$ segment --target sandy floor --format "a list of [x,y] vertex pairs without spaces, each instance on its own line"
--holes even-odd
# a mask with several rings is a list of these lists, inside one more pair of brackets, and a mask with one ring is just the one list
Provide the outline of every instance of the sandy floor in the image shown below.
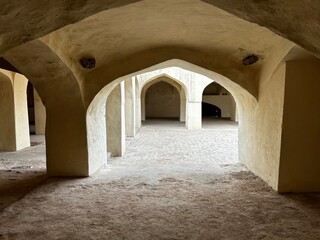
[[238,133],[237,126],[234,122],[222,120],[211,121],[207,120],[203,125],[203,130],[189,131],[185,128],[185,123],[177,121],[150,120],[143,124],[143,128],[135,138],[127,140],[127,151],[124,157],[120,158],[112,158],[111,163],[115,165],[143,165],[170,164],[233,164],[238,162]]
[[[224,139],[224,145],[216,142],[207,143],[209,135],[213,139],[236,138],[237,130],[233,124],[224,123],[209,127],[201,131],[194,131],[194,139],[177,123],[175,128],[171,123],[164,125],[155,122],[142,127],[137,138],[128,142],[128,153],[125,157],[111,159],[108,165],[90,178],[74,179],[44,179],[43,170],[43,160],[31,160],[30,155],[20,162],[11,155],[0,154],[1,200],[11,191],[2,183],[12,181],[11,189],[23,189],[23,183],[30,187],[10,202],[6,201],[0,213],[0,239],[304,239],[320,239],[320,196],[316,194],[292,194],[280,195],[272,190],[240,164],[218,164],[214,160],[223,146],[230,151],[237,145]],[[222,161],[235,161],[236,153],[226,157]],[[32,149],[44,149],[44,145],[39,144]],[[202,153],[197,152],[197,146],[203,146]],[[209,148],[216,149],[215,154],[210,154]],[[136,146],[141,146],[141,151],[136,151]],[[5,180],[9,175],[13,180]],[[204,133],[202,141],[200,132]],[[33,164],[30,168],[22,168]],[[175,139],[174,145],[170,140]],[[173,150],[178,153],[167,152]],[[156,127],[156,131],[151,130]]]

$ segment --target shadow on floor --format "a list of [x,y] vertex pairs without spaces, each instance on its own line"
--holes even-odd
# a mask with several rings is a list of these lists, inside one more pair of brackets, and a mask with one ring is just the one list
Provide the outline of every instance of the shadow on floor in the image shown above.
[[283,196],[287,199],[295,202],[301,206],[309,209],[312,210],[316,211],[319,216],[320,216],[320,193],[285,193],[281,194]]
[[0,211],[1,211],[15,202],[21,199],[31,191],[42,184],[47,178],[46,172],[42,171],[22,170],[14,168],[10,170],[0,170]]

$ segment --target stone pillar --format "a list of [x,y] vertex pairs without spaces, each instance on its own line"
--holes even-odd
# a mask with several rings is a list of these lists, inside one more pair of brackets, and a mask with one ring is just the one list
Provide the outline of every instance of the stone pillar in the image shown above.
[[233,121],[238,122],[237,111],[236,103],[233,97],[231,96],[230,95],[231,99],[231,102],[232,100],[231,105],[231,112],[230,119]]
[[28,118],[27,97],[26,90],[28,81],[23,75],[4,70],[1,70],[0,83],[0,147],[0,151],[16,151],[30,146],[30,142],[29,127]]
[[141,105],[140,103],[141,109],[141,121],[146,121],[146,117],[145,110],[146,106],[145,108],[145,94],[143,94],[143,96],[141,92],[141,102],[140,100]]
[[135,108],[136,102],[135,83],[134,78],[130,78],[130,79],[125,80],[125,122],[126,136],[129,137],[134,137],[136,132],[135,127],[136,129],[136,118],[135,114],[136,114]]
[[5,58],[15,66],[18,66],[19,70],[24,73],[32,79],[32,83],[45,103],[47,116],[46,123],[46,151],[47,173],[50,176],[88,176],[89,172],[88,149],[88,138],[86,120],[86,110],[84,106],[79,84],[76,78],[68,67],[64,65],[60,58],[57,57],[48,46],[38,40],[32,41],[6,52]]
[[185,90],[181,89],[180,92],[180,122],[185,122],[186,120],[186,98],[184,93],[182,92]]
[[135,113],[136,120],[135,122],[136,124],[135,129],[136,127],[135,132],[137,133],[141,127],[141,96],[139,82],[137,78],[135,77],[134,76],[135,86],[135,90],[136,98],[135,96],[136,101],[135,108]]
[[187,105],[187,120],[186,125],[188,130],[197,130],[202,128],[202,102],[188,102]]
[[87,142],[86,119],[85,111],[76,105],[70,104],[69,103],[64,105],[52,105],[46,106],[47,117],[46,122],[46,132],[45,136],[46,142],[46,149],[47,171],[48,176],[88,176],[88,163],[87,159],[88,157]]
[[15,73],[13,82],[14,88],[14,95],[15,117],[16,140],[16,150],[19,150],[30,146],[30,136],[29,127],[28,112],[27,97],[27,93],[26,88],[27,90],[28,79],[24,76],[20,74],[16,74]]
[[320,137],[320,123],[319,119],[320,113],[320,109],[319,105],[320,101],[320,84],[319,80],[320,70],[320,60],[315,58],[314,59],[289,61],[286,66],[286,74],[284,100],[281,142],[279,178],[278,192],[320,192],[320,153],[319,149]]
[[45,106],[44,106],[40,97],[35,89],[34,90],[34,100],[35,118],[35,124],[36,134],[39,135],[44,135],[45,133],[46,115],[46,111]]
[[123,80],[119,85],[115,87],[113,91],[110,94],[107,99],[106,110],[107,137],[107,148],[108,152],[111,152],[112,156],[123,156],[125,149],[125,115],[124,84]]

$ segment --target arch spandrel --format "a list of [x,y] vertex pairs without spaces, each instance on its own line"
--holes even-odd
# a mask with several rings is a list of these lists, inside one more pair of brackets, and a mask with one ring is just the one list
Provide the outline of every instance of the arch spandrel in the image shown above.
[[112,62],[94,70],[86,74],[83,88],[85,89],[84,100],[88,106],[96,94],[106,85],[116,79],[126,76],[130,76],[131,77],[148,71],[152,71],[168,67],[178,67],[204,75],[217,81],[220,79],[228,79],[228,85],[233,86],[239,86],[239,89],[243,89],[255,98],[258,96],[258,82],[256,81],[256,73],[252,68],[237,64],[233,61],[227,58],[223,61],[219,61],[218,56],[212,56],[201,52],[180,48],[162,48],[139,53],[131,56],[118,62]]

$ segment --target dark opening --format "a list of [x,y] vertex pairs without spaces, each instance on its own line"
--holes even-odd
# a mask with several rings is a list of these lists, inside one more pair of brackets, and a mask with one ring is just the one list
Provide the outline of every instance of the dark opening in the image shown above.
[[29,82],[28,81],[27,90],[27,100],[28,110],[29,128],[30,134],[35,134],[35,116],[34,99],[34,90],[33,85]]
[[202,117],[219,117],[220,119],[221,115],[221,109],[218,107],[214,105],[203,102],[202,103]]

